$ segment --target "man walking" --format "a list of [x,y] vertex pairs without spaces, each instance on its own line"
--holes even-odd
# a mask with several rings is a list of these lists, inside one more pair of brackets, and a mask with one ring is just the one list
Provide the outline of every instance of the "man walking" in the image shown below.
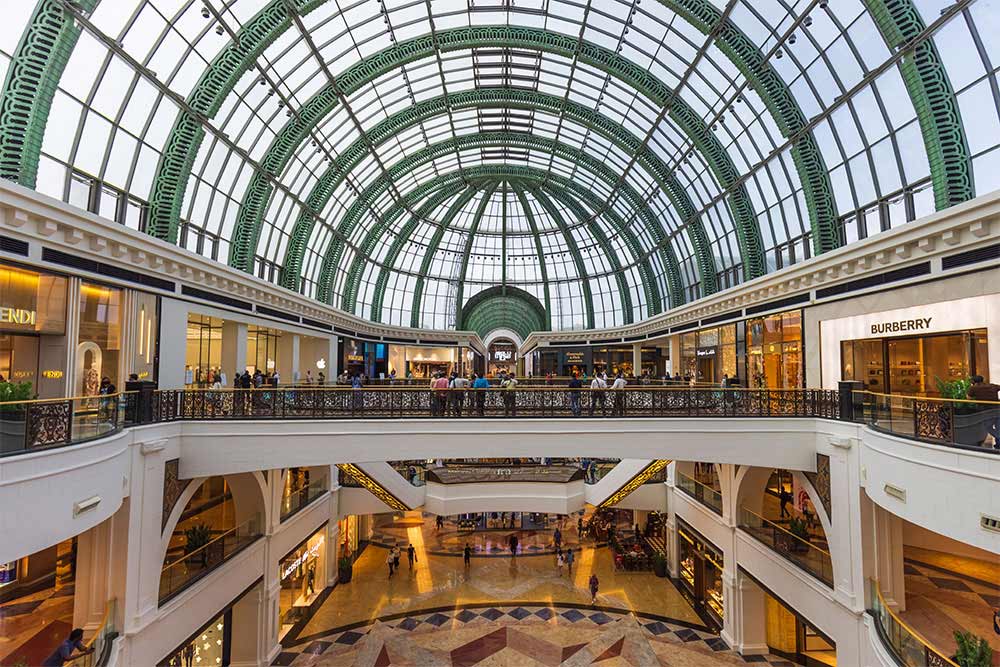
[[555,530],[553,535],[555,548],[558,553],[561,549],[562,539],[562,535],[561,530],[557,527]]
[[394,556],[392,550],[389,550],[386,557],[386,562],[388,567],[389,573],[388,578],[389,576],[390,580],[394,573]]
[[409,544],[407,551],[409,571],[414,569],[414,565],[417,561],[415,550],[412,544]]
[[572,567],[575,559],[574,552],[572,548],[567,548],[565,555],[565,561],[567,568],[568,574],[572,575]]
[[471,560],[472,550],[468,542],[467,544],[466,542],[463,553],[464,567],[467,569],[471,567]]
[[511,534],[508,540],[508,544],[511,552],[511,557],[513,561],[516,557],[517,550],[518,544],[518,539],[516,534]]

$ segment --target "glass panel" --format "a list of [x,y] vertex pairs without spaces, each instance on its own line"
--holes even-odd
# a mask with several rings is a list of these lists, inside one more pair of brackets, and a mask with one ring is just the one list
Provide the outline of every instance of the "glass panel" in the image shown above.
[[82,283],[80,289],[79,309],[80,327],[76,353],[77,363],[75,379],[75,395],[80,396],[114,393],[119,379],[119,356],[121,349],[121,290],[87,283]]

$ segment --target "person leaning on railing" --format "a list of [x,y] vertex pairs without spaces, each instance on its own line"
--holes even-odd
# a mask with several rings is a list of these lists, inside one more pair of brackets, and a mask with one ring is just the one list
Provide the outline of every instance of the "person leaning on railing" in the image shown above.
[[472,386],[474,391],[477,412],[480,417],[484,416],[485,409],[486,393],[489,389],[490,385],[488,380],[483,375],[475,374],[475,379]]

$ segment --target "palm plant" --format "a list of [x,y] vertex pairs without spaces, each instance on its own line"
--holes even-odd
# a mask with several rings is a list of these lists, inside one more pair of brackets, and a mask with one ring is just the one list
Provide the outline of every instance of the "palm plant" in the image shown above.
[[957,650],[952,659],[962,667],[991,667],[993,650],[987,640],[965,631],[955,631],[954,635],[957,646]]

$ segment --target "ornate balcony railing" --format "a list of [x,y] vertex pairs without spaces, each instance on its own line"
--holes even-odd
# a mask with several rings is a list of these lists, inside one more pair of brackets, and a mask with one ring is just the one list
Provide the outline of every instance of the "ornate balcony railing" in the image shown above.
[[834,579],[831,556],[829,552],[794,534],[778,524],[763,517],[744,507],[739,508],[738,523],[739,528],[786,559],[832,588]]
[[710,509],[717,514],[721,516],[723,512],[723,507],[722,494],[713,488],[694,479],[678,471],[676,474],[675,485],[684,493]]
[[917,632],[911,628],[897,616],[885,602],[876,580],[869,580],[869,587],[871,606],[869,612],[875,619],[878,632],[885,646],[891,651],[900,667],[959,667],[959,665],[933,646]]
[[0,403],[0,456],[21,454],[48,448],[80,443],[114,433],[122,429],[134,414],[136,394],[131,392],[59,399],[47,399]]
[[1000,452],[1000,402],[951,400],[914,396],[890,395],[862,391],[855,393],[856,416],[860,412],[865,423],[874,429],[934,444],[951,446],[984,452]]
[[790,390],[699,389],[656,387],[630,387],[620,390],[571,389],[547,387],[519,387],[513,391],[501,389],[436,390],[405,387],[367,387],[359,389],[334,387],[280,388],[164,391],[153,392],[151,421],[219,419],[357,419],[493,417],[569,417],[590,418],[613,417],[812,417],[839,418],[839,400],[837,391],[810,389]]

